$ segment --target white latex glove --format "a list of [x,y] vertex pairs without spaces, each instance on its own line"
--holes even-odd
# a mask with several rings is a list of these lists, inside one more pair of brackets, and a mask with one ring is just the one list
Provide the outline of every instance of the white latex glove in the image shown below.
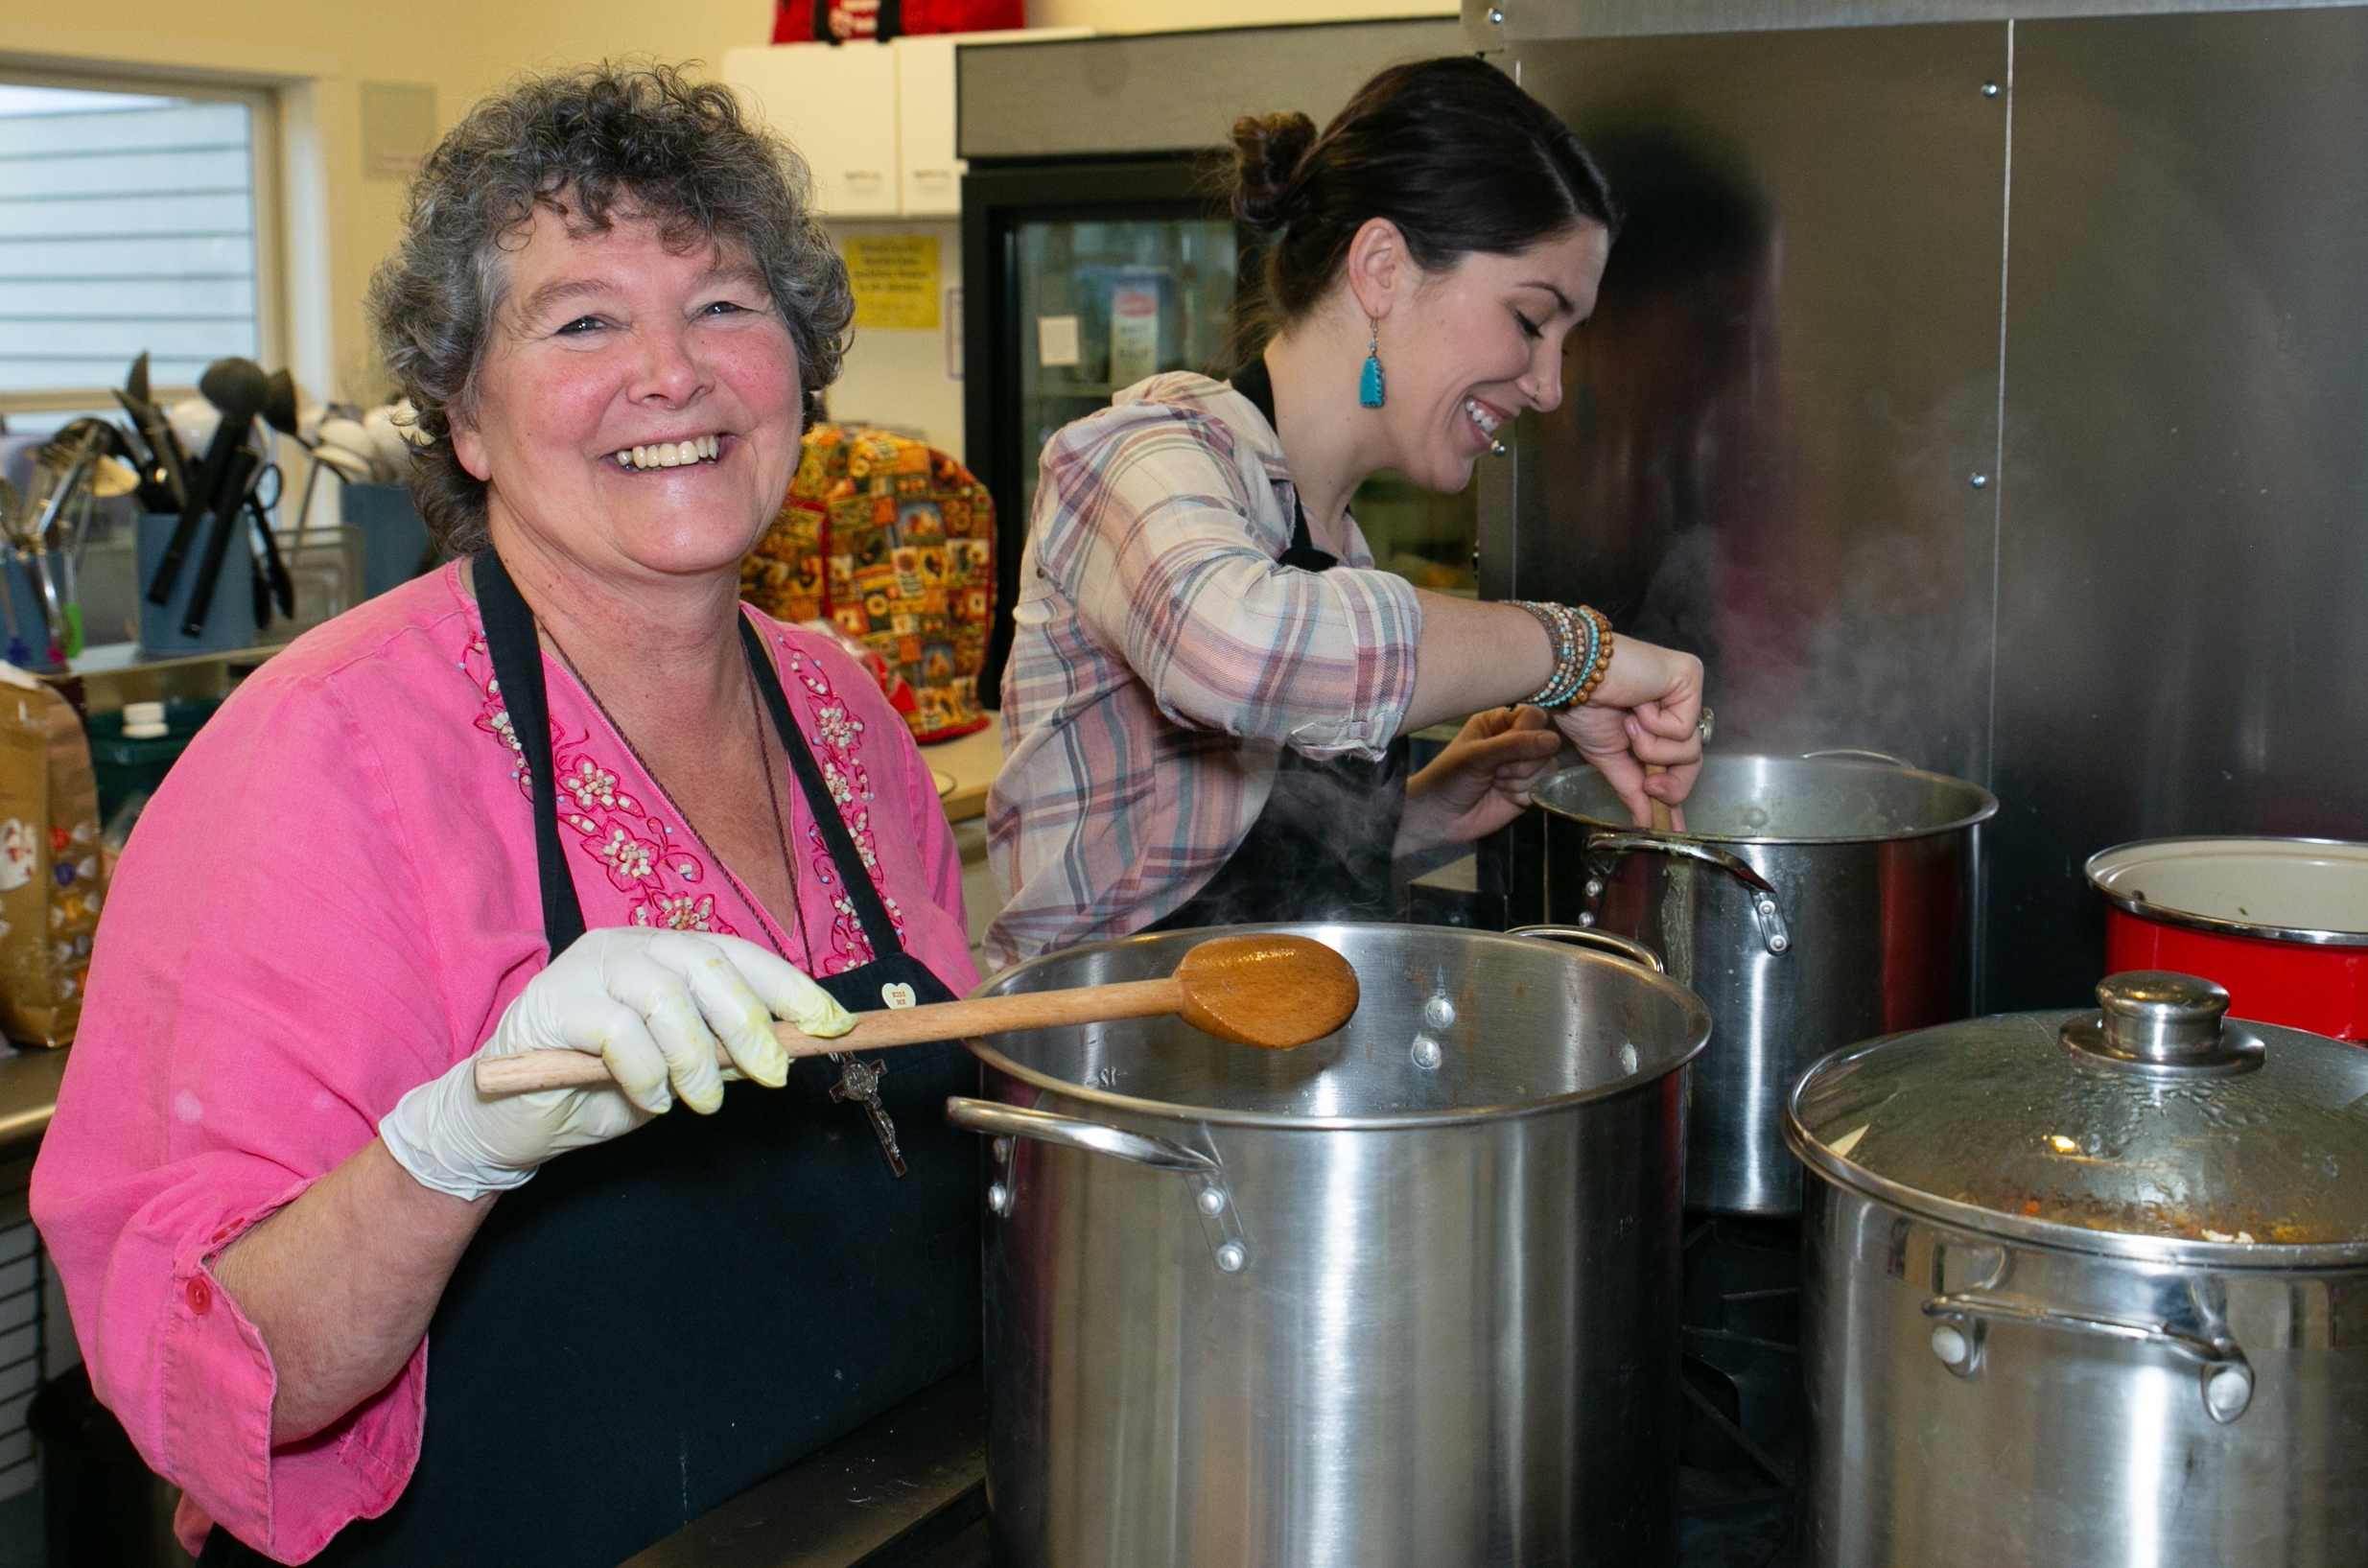
[[[853,1029],[855,1018],[808,977],[769,950],[737,937],[634,928],[605,928],[586,932],[514,998],[481,1050],[406,1094],[379,1126],[380,1136],[400,1164],[426,1187],[467,1200],[522,1185],[543,1162],[561,1153],[617,1137],[668,1109],[675,1096],[704,1114],[723,1102],[723,1075],[715,1058],[719,1040],[740,1074],[773,1088],[785,1083],[789,1061],[771,1027],[776,1017],[809,1036],[832,1039]],[[563,1049],[598,1054],[608,1064],[615,1084],[500,1096],[481,1096],[475,1086],[475,1058]]]

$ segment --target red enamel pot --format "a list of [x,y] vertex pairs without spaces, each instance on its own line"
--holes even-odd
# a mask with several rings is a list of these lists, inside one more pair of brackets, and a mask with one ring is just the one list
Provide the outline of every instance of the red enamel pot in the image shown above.
[[2356,1042],[2368,1042],[2368,843],[2299,838],[2183,837],[2129,843],[2096,854],[2086,864],[2087,879],[2108,900],[2106,973],[2165,969],[2210,978],[2229,991],[2231,1016],[2302,1029]]

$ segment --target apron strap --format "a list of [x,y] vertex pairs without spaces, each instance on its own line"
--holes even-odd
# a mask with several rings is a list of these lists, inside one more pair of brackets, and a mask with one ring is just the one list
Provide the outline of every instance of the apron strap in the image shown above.
[[495,678],[528,769],[542,909],[550,958],[554,959],[587,929],[581,907],[563,852],[555,805],[555,782],[546,682],[534,618],[496,551],[490,546],[473,557],[474,581]]
[[[558,822],[547,689],[534,619],[496,551],[488,548],[474,558],[475,584],[495,676],[528,769],[536,837],[537,865],[547,940],[553,959],[587,929],[563,850]],[[903,954],[894,924],[791,711],[765,642],[745,616],[739,618],[742,651],[831,858],[842,881],[876,959]]]
[[765,640],[744,614],[739,619],[742,650],[788,758],[809,808],[851,901],[876,961],[903,953],[892,921],[790,708]]
[[[1308,520],[1294,481],[1292,488],[1294,526],[1292,543],[1278,559],[1278,565],[1322,573],[1339,564],[1339,557],[1314,547]],[[1260,355],[1231,376],[1231,386],[1250,400],[1278,435],[1271,376]]]

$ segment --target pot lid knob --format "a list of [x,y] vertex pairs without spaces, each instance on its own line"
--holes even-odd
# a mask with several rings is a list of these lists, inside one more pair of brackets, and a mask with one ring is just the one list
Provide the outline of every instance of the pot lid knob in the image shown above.
[[2254,1071],[2265,1061],[2263,1041],[2244,1024],[2225,1020],[2230,996],[2218,984],[2178,972],[2141,970],[2109,976],[2096,988],[2101,1011],[2075,1016],[2061,1026],[2058,1038],[2087,1068],[2154,1077],[2218,1078]]
[[2111,975],[2098,985],[2096,993],[2102,1010],[2102,1031],[2107,1051],[2127,1060],[2169,1065],[2210,1061],[2221,1054],[2222,1022],[2230,1002],[2228,992],[2210,980],[2167,971],[2139,971]]

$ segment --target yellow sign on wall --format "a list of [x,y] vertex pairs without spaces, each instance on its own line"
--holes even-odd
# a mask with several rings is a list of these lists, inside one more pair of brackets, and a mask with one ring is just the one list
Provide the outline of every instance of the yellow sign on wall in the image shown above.
[[855,325],[858,330],[936,331],[940,324],[940,269],[938,237],[931,235],[850,235],[843,238],[843,251],[855,302]]

